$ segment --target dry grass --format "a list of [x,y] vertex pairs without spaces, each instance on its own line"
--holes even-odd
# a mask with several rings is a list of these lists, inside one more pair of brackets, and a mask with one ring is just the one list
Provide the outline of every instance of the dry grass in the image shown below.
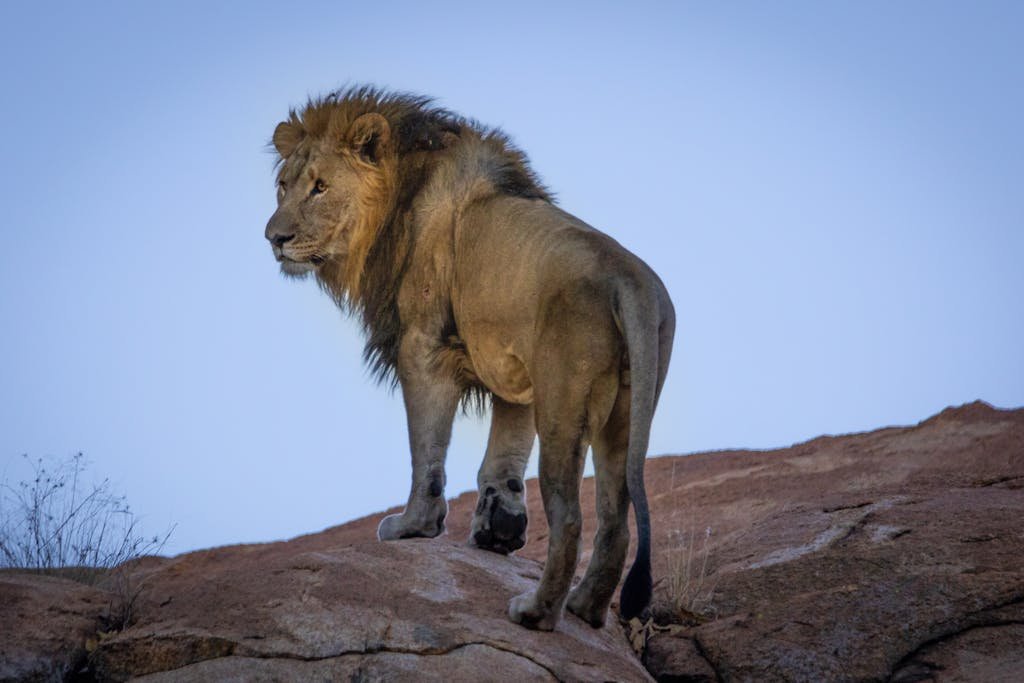
[[[709,575],[712,540],[712,529],[709,525],[701,533],[693,530],[693,522],[679,521],[683,514],[683,507],[679,503],[677,494],[673,493],[673,518],[675,529],[670,533],[671,545],[667,553],[668,563],[668,574],[663,580],[664,588],[677,617],[686,620],[703,620],[713,617],[715,611],[713,603],[717,580],[713,580]],[[670,490],[675,492],[675,466],[673,465]]]
[[132,580],[130,563],[140,557],[160,553],[174,528],[162,536],[143,536],[139,530],[138,519],[129,507],[125,496],[114,492],[108,478],[97,484],[87,484],[85,480],[86,461],[80,453],[65,461],[28,460],[32,470],[31,477],[16,484],[0,483],[0,568],[43,573],[101,586],[112,593],[109,621],[116,628],[122,628],[130,622],[132,607],[142,587]]
[[669,573],[666,579],[666,590],[674,608],[679,615],[704,618],[711,616],[714,611],[712,605],[716,585],[708,578],[708,562],[710,551],[711,528],[707,527],[702,535],[684,531],[673,532],[678,540],[669,551]]

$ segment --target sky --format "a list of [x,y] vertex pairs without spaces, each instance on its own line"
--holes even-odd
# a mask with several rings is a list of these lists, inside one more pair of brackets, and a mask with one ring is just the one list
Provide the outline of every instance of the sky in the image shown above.
[[[675,303],[678,321],[674,356],[651,437],[651,456],[718,449],[780,447],[813,437],[917,422],[948,406],[981,399],[1002,407],[1024,406],[1024,41],[1024,5],[1016,2],[911,2],[896,3],[460,3],[5,3],[0,10],[0,127],[6,138],[1,180],[3,256],[0,278],[0,481],[24,476],[23,455],[63,458],[83,451],[95,478],[110,478],[152,533],[176,525],[164,552],[286,538],[331,526],[405,501],[411,472],[401,398],[376,385],[361,363],[361,333],[314,284],[283,279],[262,233],[276,203],[269,140],[276,123],[308,97],[356,82],[433,95],[439,104],[504,130],[524,149],[562,207],[617,239],[660,273]],[[459,418],[448,458],[448,496],[472,489],[488,433],[485,419]]]

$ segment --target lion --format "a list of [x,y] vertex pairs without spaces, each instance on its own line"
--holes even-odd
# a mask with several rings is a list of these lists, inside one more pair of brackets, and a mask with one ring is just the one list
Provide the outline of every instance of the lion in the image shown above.
[[[523,475],[536,435],[540,443],[539,484],[550,532],[545,567],[536,589],[510,600],[509,618],[528,628],[552,630],[566,608],[596,628],[602,626],[623,570],[629,543],[628,508],[633,504],[638,538],[636,555],[619,597],[622,618],[639,616],[651,598],[651,530],[643,474],[651,423],[669,364],[675,325],[674,307],[660,278],[642,261],[611,238],[558,207],[520,150],[503,134],[434,105],[430,98],[359,86],[311,99],[276,126],[271,143],[279,156],[277,206],[264,231],[284,275],[311,275],[342,309],[358,315],[367,338],[364,356],[379,379],[400,387],[405,406],[412,457],[412,486],[404,512],[384,518],[377,529],[380,540],[439,536],[447,513],[444,464],[454,417],[460,404],[489,401],[492,412],[489,438],[478,476],[478,496],[469,543],[506,554],[525,545],[527,521]],[[592,558],[581,582],[570,591],[578,560],[582,518],[578,494],[586,452],[592,447],[596,475],[598,528]]]

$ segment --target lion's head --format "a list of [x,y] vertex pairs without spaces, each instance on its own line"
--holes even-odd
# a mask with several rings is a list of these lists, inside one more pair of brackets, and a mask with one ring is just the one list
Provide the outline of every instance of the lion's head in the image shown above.
[[[298,277],[313,272],[336,299],[375,309],[380,302],[367,302],[364,296],[371,296],[373,275],[367,272],[371,261],[377,260],[377,270],[400,269],[401,239],[395,235],[379,240],[389,227],[402,226],[401,214],[440,158],[452,155],[463,135],[475,136],[493,151],[486,164],[493,183],[504,194],[550,199],[521,152],[512,146],[501,131],[485,129],[433,104],[430,98],[361,86],[341,90],[311,101],[277,125],[272,140],[281,162],[278,177],[278,207],[264,231],[284,274]],[[381,250],[379,242],[391,243]]]
[[383,218],[391,191],[395,155],[391,143],[391,126],[380,113],[368,112],[354,116],[335,107],[321,110],[307,107],[301,118],[293,113],[289,120],[280,123],[274,132],[273,143],[282,160],[278,176],[278,207],[264,230],[283,272],[298,277],[327,267],[340,275],[349,296],[356,296],[363,264]]

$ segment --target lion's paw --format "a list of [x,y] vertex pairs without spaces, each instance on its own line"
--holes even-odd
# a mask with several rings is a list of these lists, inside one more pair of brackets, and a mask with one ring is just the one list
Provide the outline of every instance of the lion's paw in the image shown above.
[[600,608],[594,605],[594,601],[589,593],[578,588],[571,591],[566,603],[566,608],[571,612],[595,628],[600,628],[604,626],[607,615],[607,607]]
[[509,617],[513,622],[534,630],[552,631],[559,621],[560,611],[547,608],[537,600],[536,593],[531,592],[514,597],[509,603]]
[[[508,493],[500,491],[494,486],[487,486],[480,492],[478,504],[473,518],[469,543],[476,547],[506,554],[522,548],[526,542],[527,517],[525,504],[522,500],[522,485],[519,480],[511,479]],[[518,487],[511,486],[512,482],[516,482]]]
[[442,511],[438,515],[421,520],[410,516],[405,513],[389,515],[380,522],[377,533],[380,540],[385,541],[419,537],[432,538],[440,535],[445,530],[444,521],[446,511]]

